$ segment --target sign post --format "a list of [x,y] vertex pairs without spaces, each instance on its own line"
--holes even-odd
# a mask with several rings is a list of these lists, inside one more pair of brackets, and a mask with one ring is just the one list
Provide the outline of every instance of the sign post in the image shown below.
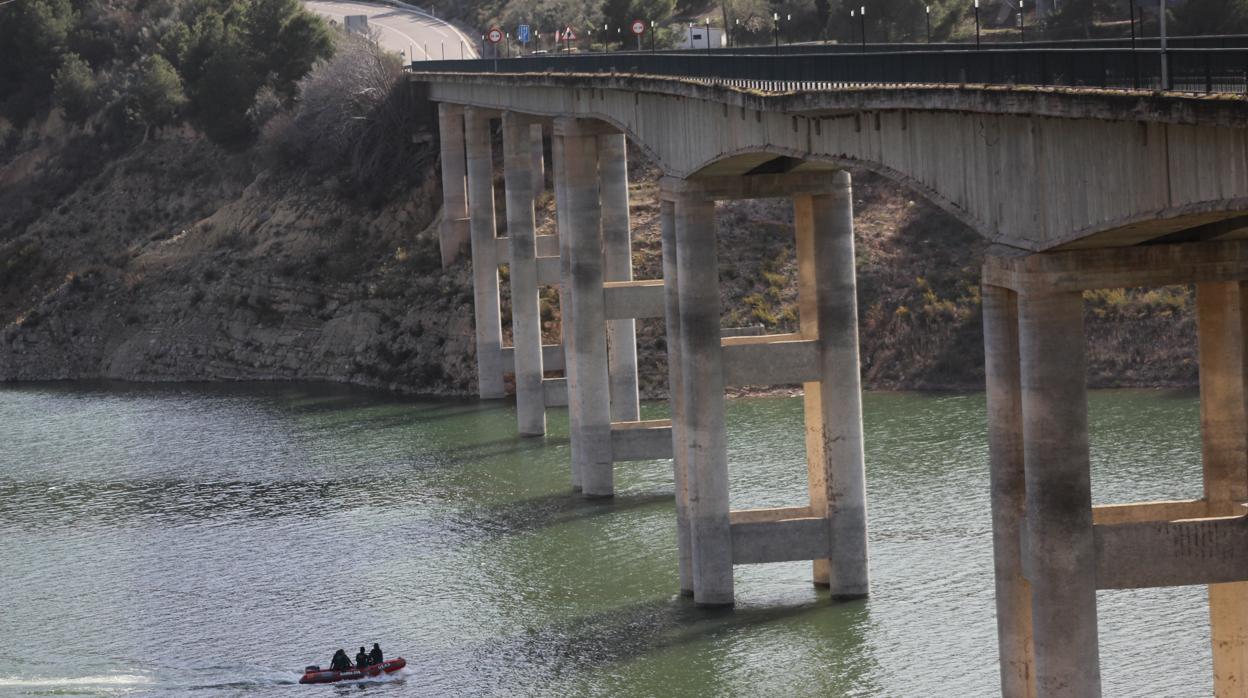
[[517,29],[517,38],[527,50],[527,45],[531,39],[531,26],[526,24],[520,24]]
[[[503,39],[503,31],[496,27],[490,29],[487,33],[485,38],[493,45],[493,50],[495,61],[497,61],[498,56],[497,46]],[[497,72],[497,62],[495,64],[495,69]]]
[[631,24],[631,31],[636,36],[637,50],[641,52],[642,46],[642,37],[647,28],[645,21],[639,19],[633,21]]

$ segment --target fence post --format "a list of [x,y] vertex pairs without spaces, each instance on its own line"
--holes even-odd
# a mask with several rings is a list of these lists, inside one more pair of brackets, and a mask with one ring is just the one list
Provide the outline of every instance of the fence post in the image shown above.
[[1213,93],[1212,78],[1212,68],[1211,64],[1212,54],[1206,51],[1205,56],[1205,81],[1206,93]]

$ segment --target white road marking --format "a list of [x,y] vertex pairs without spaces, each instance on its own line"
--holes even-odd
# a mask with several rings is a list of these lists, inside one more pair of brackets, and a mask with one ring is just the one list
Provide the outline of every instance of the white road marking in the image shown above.
[[[444,52],[450,58],[459,58],[454,42],[463,42],[462,55],[467,58],[477,58],[476,43],[453,25],[421,12],[395,7],[345,1],[317,0],[305,2],[306,7],[316,13],[342,22],[346,16],[360,14],[368,16],[370,26],[376,26],[380,32],[379,41],[385,48],[408,55],[418,49],[426,60]],[[445,46],[451,42],[450,50]],[[410,59],[416,59],[416,55],[411,55]]]

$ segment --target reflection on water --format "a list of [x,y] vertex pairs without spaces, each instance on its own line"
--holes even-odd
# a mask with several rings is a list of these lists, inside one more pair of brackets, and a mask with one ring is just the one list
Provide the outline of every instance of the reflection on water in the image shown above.
[[[865,400],[873,591],[870,600],[838,604],[811,588],[809,562],[738,567],[736,610],[704,612],[677,596],[671,469],[668,462],[625,464],[617,470],[618,497],[604,502],[575,498],[569,488],[566,413],[552,411],[547,439],[516,438],[513,408],[497,403],[404,400],[363,390],[304,385],[166,386],[60,384],[0,388],[0,531],[7,553],[0,580],[9,601],[0,616],[0,694],[259,695],[311,691],[351,695],[362,689],[396,695],[814,695],[883,696],[992,695],[997,683],[983,397],[978,395],[869,394]],[[1198,408],[1194,394],[1101,392],[1091,395],[1094,496],[1098,503],[1199,496]],[[1210,693],[1208,635],[1203,588],[1100,593],[1102,662],[1107,695],[1199,696]],[[734,400],[728,408],[734,508],[799,504],[805,492],[800,398]],[[294,686],[305,663],[327,664],[332,650],[374,642],[410,661],[402,674],[361,687]],[[663,404],[646,405],[647,417],[662,416]]]

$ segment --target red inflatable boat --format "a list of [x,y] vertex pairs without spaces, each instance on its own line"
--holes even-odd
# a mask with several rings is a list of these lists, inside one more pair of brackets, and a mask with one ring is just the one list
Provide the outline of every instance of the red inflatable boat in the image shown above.
[[354,669],[340,671],[328,670],[322,670],[316,666],[309,666],[298,683],[304,684],[327,683],[376,677],[398,671],[406,666],[406,661],[401,657],[383,661],[381,664],[366,667],[362,669]]

